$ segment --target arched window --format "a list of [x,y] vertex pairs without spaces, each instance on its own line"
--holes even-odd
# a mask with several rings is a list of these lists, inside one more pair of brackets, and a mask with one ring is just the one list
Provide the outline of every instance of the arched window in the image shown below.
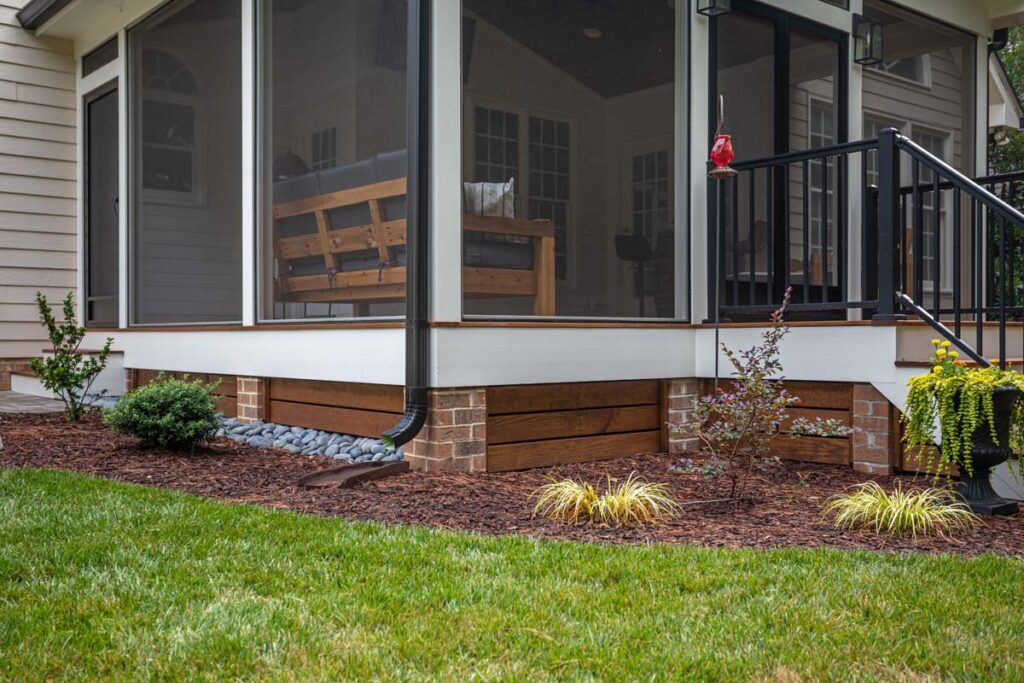
[[140,76],[143,95],[142,108],[143,124],[141,133],[142,155],[142,185],[149,199],[170,203],[199,204],[202,200],[201,156],[203,147],[202,121],[198,86],[192,73],[181,60],[164,50],[149,48],[142,51],[142,68]]

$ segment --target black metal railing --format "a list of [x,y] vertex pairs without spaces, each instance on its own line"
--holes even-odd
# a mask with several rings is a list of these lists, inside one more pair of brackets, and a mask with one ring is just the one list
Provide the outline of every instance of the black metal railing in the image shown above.
[[[1010,203],[1016,198],[1018,175],[971,179],[894,129],[887,129],[879,136],[878,244],[891,246],[892,257],[882,257],[878,276],[879,306],[875,319],[896,319],[907,313],[926,321],[944,322],[955,344],[972,348],[972,357],[985,355],[986,323],[993,322],[997,327],[995,356],[1004,368],[1007,361],[1007,322],[1024,319],[1024,299],[1011,292],[1011,284],[1021,281],[1022,263],[1010,253],[1020,251],[1020,235],[1024,229],[1024,215]],[[904,156],[909,162],[910,187],[900,186],[901,166]],[[966,342],[968,329],[972,332],[973,344]],[[920,311],[929,313],[926,320]]]
[[[947,330],[958,346],[971,348],[970,358],[985,353],[985,325],[998,327],[993,353],[1004,366],[1007,358],[1007,322],[1018,322],[1024,354],[1024,195],[1024,172],[971,179],[894,129],[886,129],[877,138],[735,163],[736,177],[711,183],[709,218],[709,310],[714,319],[763,319],[778,303],[787,287],[793,287],[793,317],[846,318],[850,309],[859,309],[859,317],[882,321],[916,317]],[[848,229],[848,198],[859,183],[863,224],[859,233]],[[860,269],[860,294],[852,298],[847,292],[850,268]],[[850,236],[860,234],[860,259],[851,259]],[[850,178],[850,158],[859,155],[859,178]],[[973,342],[965,340],[969,329]]]
[[[778,303],[787,287],[794,289],[790,311],[797,317],[843,317],[847,308],[875,308],[877,300],[851,300],[847,295],[848,242],[849,157],[859,153],[862,157],[861,169],[866,168],[867,154],[878,146],[875,140],[865,140],[736,163],[737,176],[716,183],[712,193],[712,230],[709,234],[711,283],[709,311],[718,310],[723,319],[764,318]],[[863,172],[859,181],[866,187],[866,177]]]

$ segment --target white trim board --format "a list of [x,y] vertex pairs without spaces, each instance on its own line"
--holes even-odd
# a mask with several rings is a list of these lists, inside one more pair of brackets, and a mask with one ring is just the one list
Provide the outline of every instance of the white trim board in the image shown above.
[[[124,353],[124,367],[130,368],[226,374],[246,376],[273,377],[399,385],[403,385],[405,374],[405,330],[397,328],[348,330],[255,330],[166,332],[160,330],[113,333],[115,340],[113,348]],[[83,347],[99,348],[109,332],[89,332]]]

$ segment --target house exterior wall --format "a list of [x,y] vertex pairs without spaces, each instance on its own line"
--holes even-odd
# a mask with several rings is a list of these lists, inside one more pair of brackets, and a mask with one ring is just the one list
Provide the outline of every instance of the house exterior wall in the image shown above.
[[[432,155],[431,319],[440,325],[433,331],[432,383],[439,388],[507,384],[707,376],[713,372],[712,332],[683,326],[475,326],[462,324],[461,271],[461,207],[459,203],[463,149],[460,53],[461,15],[458,1],[433,2],[431,134],[435,142]],[[242,376],[287,377],[402,385],[404,377],[404,332],[396,327],[375,329],[254,328],[256,247],[251,195],[243,195],[242,286],[244,330],[115,331],[116,347],[125,350],[127,366],[230,373]],[[678,42],[692,58],[692,92],[675,93],[682,120],[687,118],[683,105],[689,102],[689,120],[678,123],[690,139],[691,151],[685,157],[686,135],[677,133],[677,178],[690,171],[690,250],[680,249],[681,259],[690,259],[691,273],[677,267],[677,274],[692,282],[692,321],[706,317],[706,277],[705,230],[707,110],[707,23],[690,9],[691,33]],[[75,38],[75,55],[80,55],[118,32],[123,42],[124,28],[160,4],[155,0],[124,0],[114,12],[106,2],[91,7],[79,1],[42,31]],[[878,362],[836,364],[820,350],[838,348],[828,340],[841,336],[836,330],[825,327],[792,336],[793,357],[786,367],[801,378],[872,382]],[[816,0],[768,0],[770,4],[848,32],[851,13],[861,10],[860,0],[852,0],[849,12]],[[242,184],[244,193],[256,183],[252,148],[253,87],[249,73],[242,79]],[[860,135],[862,68],[854,66],[850,75],[850,137]],[[953,23],[966,12],[960,4],[943,2],[937,10],[919,3],[917,9]],[[252,64],[252,36],[243,39],[243,65]],[[859,225],[859,201],[850,198],[850,226]],[[852,351],[866,333],[843,330]],[[627,133],[637,125],[612,118],[608,122]],[[986,23],[974,17],[959,24],[970,31]],[[739,343],[749,338],[737,331],[722,338]],[[128,322],[126,291],[122,296],[122,324]],[[125,78],[123,60],[111,72]],[[127,246],[123,246],[122,266],[127,269]],[[242,2],[248,13],[256,0]],[[75,81],[70,62],[66,73]],[[683,189],[675,199],[683,205]],[[860,269],[848,269],[854,279]],[[851,238],[851,251],[860,242]]]
[[57,303],[69,291],[76,289],[76,186],[75,63],[70,40],[35,36],[21,28],[14,15],[27,0],[3,0],[0,4],[0,360],[38,356],[47,339],[39,323],[34,299],[37,289]]

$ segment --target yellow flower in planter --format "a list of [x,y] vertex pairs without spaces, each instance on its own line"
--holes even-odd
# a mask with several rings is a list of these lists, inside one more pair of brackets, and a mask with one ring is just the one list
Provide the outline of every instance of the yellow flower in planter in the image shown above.
[[933,373],[940,373],[942,370],[942,366],[938,365],[937,365],[932,368]]
[[949,351],[949,357],[955,359],[959,357],[959,352],[955,351],[951,351],[950,353]]
[[940,340],[936,338],[935,338],[931,340],[931,343],[936,346],[937,346],[940,344]]
[[940,348],[935,351],[937,357],[941,359],[945,357],[947,353],[945,349],[941,348]]
[[941,345],[942,348],[947,349],[951,346],[951,342],[947,340],[942,342]]

